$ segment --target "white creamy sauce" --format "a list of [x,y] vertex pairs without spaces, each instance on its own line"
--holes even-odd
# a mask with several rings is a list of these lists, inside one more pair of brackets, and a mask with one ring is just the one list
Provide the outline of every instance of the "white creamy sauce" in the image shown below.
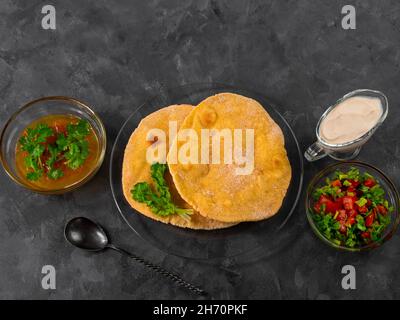
[[352,141],[362,136],[374,127],[382,116],[383,110],[380,98],[358,96],[349,98],[343,101],[333,108],[321,122],[319,130],[319,134],[322,140],[330,144],[341,144]]

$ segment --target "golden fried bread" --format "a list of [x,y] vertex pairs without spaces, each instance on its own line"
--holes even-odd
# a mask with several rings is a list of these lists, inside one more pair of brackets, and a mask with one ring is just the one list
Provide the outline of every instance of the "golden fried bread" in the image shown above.
[[[233,163],[227,164],[222,161],[218,164],[181,163],[172,161],[172,155],[177,153],[185,143],[176,138],[167,157],[168,165],[175,185],[181,197],[203,216],[215,220],[232,223],[236,223],[244,221],[256,221],[268,218],[276,214],[281,206],[291,179],[291,167],[285,150],[283,133],[280,128],[258,102],[252,99],[232,93],[222,93],[210,97],[201,102],[185,119],[180,127],[180,132],[186,129],[194,129],[199,137],[204,128],[220,130],[227,129],[254,129],[254,167],[250,174],[238,175],[237,170],[241,164]],[[220,154],[225,154],[221,144]]]
[[[161,109],[149,115],[142,120],[131,136],[125,150],[122,172],[122,178],[123,192],[126,199],[131,206],[140,213],[155,220],[181,227],[196,229],[216,229],[228,227],[234,224],[212,220],[205,217],[196,212],[193,213],[189,221],[176,214],[165,217],[160,216],[152,212],[146,204],[135,201],[132,197],[131,190],[136,183],[141,182],[153,183],[150,173],[150,168],[151,164],[146,159],[146,149],[154,142],[148,141],[147,136],[149,130],[156,128],[163,130],[166,134],[167,146],[169,145],[169,121],[176,121],[179,127],[187,115],[192,111],[194,107],[189,105],[173,105],[168,107]],[[191,208],[179,195],[174,185],[171,177],[167,174],[166,178],[174,203],[180,207],[185,208]]]

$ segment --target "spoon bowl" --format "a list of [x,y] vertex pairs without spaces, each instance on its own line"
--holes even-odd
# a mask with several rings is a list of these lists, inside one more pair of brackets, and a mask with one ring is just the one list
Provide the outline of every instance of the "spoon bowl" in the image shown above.
[[89,251],[100,251],[106,248],[109,242],[106,234],[102,227],[96,223],[86,218],[82,217],[78,217],[71,220],[67,223],[64,231],[65,237],[69,243],[81,249]]

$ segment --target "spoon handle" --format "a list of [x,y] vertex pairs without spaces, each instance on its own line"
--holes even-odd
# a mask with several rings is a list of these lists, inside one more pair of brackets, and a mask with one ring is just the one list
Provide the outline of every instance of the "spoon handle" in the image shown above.
[[125,250],[120,248],[113,245],[108,245],[107,247],[127,256],[136,261],[142,264],[148,268],[170,279],[178,285],[187,289],[197,294],[203,296],[208,294],[205,291],[194,285],[187,282],[177,275],[170,272],[166,270],[160,266],[153,264],[142,258],[133,254],[132,254]]

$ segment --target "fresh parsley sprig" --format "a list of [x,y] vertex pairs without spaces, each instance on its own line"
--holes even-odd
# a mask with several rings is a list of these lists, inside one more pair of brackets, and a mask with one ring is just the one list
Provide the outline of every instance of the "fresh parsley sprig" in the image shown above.
[[154,163],[151,167],[151,176],[155,186],[156,193],[147,182],[140,182],[136,184],[131,191],[133,199],[141,203],[145,203],[151,210],[154,213],[161,216],[167,216],[177,214],[186,220],[190,219],[190,215],[193,213],[193,209],[186,209],[177,207],[172,201],[172,198],[167,184],[165,180],[164,175],[167,169],[167,164]]
[[58,136],[56,143],[59,152],[63,152],[66,160],[66,165],[72,169],[75,170],[81,166],[89,155],[89,147],[88,142],[86,138],[89,135],[90,131],[89,123],[85,120],[81,120],[76,124],[71,124],[67,125],[67,134],[66,136],[62,134]]
[[46,149],[44,143],[48,140],[46,139],[53,135],[53,131],[48,125],[44,124],[39,124],[34,128],[26,128],[26,134],[19,139],[21,150],[27,152],[27,155],[24,160],[26,167],[31,171],[27,173],[27,179],[33,181],[37,180],[43,175],[44,169],[44,164],[42,161],[42,156]]

